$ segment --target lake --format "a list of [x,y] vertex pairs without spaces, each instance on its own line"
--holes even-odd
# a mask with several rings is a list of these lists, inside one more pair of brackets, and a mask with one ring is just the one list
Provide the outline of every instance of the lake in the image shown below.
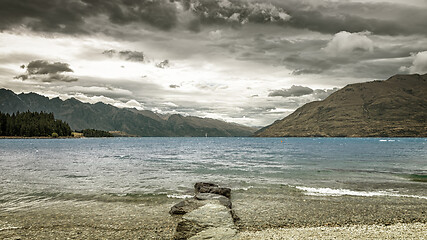
[[177,198],[191,195],[194,183],[198,181],[209,181],[236,189],[249,189],[254,187],[275,188],[285,185],[302,191],[306,194],[332,196],[342,195],[406,197],[427,199],[426,177],[427,173],[427,138],[421,138],[91,138],[79,139],[0,139],[0,203],[7,207],[19,202],[33,202],[37,199],[65,198],[76,199],[97,199],[101,197],[119,197],[153,195],[164,195]]

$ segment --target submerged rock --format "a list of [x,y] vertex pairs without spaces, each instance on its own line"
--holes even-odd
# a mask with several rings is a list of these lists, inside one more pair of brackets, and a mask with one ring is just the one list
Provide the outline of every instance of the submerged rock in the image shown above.
[[201,193],[207,193],[218,194],[226,197],[229,198],[231,197],[231,189],[229,188],[219,187],[218,185],[210,183],[204,183],[200,182],[195,184],[195,190],[196,194]]
[[198,193],[197,195],[196,193],[195,199],[200,200],[217,200],[221,205],[225,206],[230,209],[232,208],[232,204],[229,198],[226,197],[221,195],[210,193]]
[[216,184],[210,183],[201,182],[197,182],[194,186],[195,190],[196,193],[200,192],[200,189],[203,188],[220,187]]

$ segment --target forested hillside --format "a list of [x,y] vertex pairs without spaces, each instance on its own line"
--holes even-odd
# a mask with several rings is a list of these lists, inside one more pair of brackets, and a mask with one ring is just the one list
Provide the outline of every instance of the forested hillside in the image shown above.
[[4,113],[0,112],[0,136],[20,136],[25,137],[54,136],[71,136],[71,129],[69,125],[61,120],[55,120],[53,113],[35,112],[31,112],[27,111],[27,112],[12,114]]

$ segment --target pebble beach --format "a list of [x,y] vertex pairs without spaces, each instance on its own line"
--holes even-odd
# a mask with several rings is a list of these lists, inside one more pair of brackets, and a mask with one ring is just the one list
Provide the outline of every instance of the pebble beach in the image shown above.
[[[427,201],[423,199],[396,197],[319,196],[309,196],[293,189],[286,189],[282,191],[267,189],[235,190],[232,195],[233,208],[240,219],[236,223],[239,233],[235,239],[424,239],[427,231]],[[47,199],[22,203],[1,209],[0,216],[0,239],[172,239],[178,221],[177,217],[171,216],[168,212],[172,206],[182,200],[161,195],[152,195],[141,197],[115,197],[103,199],[84,200],[60,199]]]

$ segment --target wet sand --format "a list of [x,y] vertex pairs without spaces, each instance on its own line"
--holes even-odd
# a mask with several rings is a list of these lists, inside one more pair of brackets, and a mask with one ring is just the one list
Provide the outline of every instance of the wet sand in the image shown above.
[[[239,239],[329,239],[333,238],[344,239],[359,238],[394,239],[423,239],[427,229],[427,200],[414,198],[395,197],[307,196],[297,190],[287,188],[285,189],[255,189],[234,191],[232,196],[233,208],[240,219],[236,224],[240,231]],[[0,206],[0,239],[171,239],[178,220],[168,214],[170,207],[182,199],[167,198],[165,195],[127,199],[118,198],[97,200],[49,199],[26,204],[19,204],[15,207],[4,208],[4,202]]]

